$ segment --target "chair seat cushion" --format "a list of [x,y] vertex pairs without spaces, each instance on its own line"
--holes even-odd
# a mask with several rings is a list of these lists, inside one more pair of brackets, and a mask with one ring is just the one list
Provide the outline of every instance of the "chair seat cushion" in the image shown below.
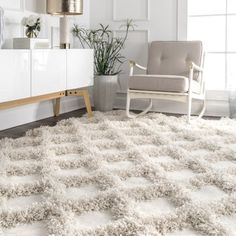
[[[166,76],[160,75],[133,75],[135,76],[130,76],[129,81],[129,89],[137,90],[152,91],[168,92],[185,93],[189,91],[189,79],[186,77],[182,76],[174,77],[171,75],[164,75]],[[196,93],[200,92],[200,85],[197,81],[193,80],[192,83],[192,91]]]

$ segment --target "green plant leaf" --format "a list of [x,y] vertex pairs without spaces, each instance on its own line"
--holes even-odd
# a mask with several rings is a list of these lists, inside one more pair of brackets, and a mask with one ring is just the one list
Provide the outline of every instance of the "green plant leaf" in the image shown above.
[[124,36],[116,38],[113,34],[108,25],[99,24],[99,28],[91,30],[82,28],[75,24],[72,29],[72,33],[74,37],[78,38],[79,42],[83,48],[89,47],[88,48],[94,49],[94,62],[95,74],[100,75],[115,75],[121,73],[121,66],[125,61],[125,57],[121,55],[121,51],[124,47],[126,40],[127,40],[130,29],[134,29],[134,25],[132,20],[128,19],[125,25],[121,25],[121,27],[126,27]]

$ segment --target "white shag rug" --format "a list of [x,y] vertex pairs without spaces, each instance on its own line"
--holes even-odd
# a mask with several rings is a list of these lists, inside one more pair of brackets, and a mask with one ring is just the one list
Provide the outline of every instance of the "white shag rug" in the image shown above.
[[236,235],[236,121],[225,119],[217,121],[208,120],[192,121],[191,125],[186,124],[185,117],[177,118],[154,113],[135,119],[127,119],[123,110],[107,113],[95,112],[94,118],[74,118],[62,121],[56,127],[42,127],[28,132],[26,136],[15,140],[11,139],[0,140],[0,235],[9,236],[78,236],[147,236],[166,235],[170,236],[217,235]]

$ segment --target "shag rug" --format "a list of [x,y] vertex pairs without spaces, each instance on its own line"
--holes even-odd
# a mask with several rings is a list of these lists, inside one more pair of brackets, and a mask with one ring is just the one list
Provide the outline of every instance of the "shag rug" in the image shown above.
[[30,131],[23,137],[15,140],[11,139],[0,140],[0,235],[9,236],[42,236],[46,235],[57,236],[147,236],[166,235],[170,236],[217,235],[236,235],[236,121],[228,119],[214,120],[193,120],[191,124],[186,124],[185,117],[177,118],[154,113],[135,119],[127,119],[123,110],[107,113],[96,112],[91,120],[86,117],[69,119],[60,122],[54,127],[43,127]]

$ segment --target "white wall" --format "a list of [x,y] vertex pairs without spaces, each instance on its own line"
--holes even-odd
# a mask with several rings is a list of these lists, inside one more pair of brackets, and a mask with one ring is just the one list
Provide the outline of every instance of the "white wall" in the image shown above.
[[[40,33],[39,37],[44,38],[50,39],[52,28],[54,32],[54,39],[57,45],[59,41],[59,18],[54,16],[46,15],[46,0],[0,0],[0,6],[4,8],[5,14],[5,19],[6,23],[5,30],[5,42],[2,48],[12,48],[12,38],[17,37],[24,37],[24,29],[21,25],[21,21],[24,16],[28,16],[32,14],[40,15],[42,19],[42,29]],[[48,117],[53,116],[53,110],[52,101],[47,101],[39,104],[28,105],[6,110],[0,110],[0,130],[6,129],[12,127]],[[63,98],[62,101],[62,113],[80,108],[84,106],[82,99],[76,98]],[[80,23],[78,24],[85,27],[89,27],[89,12],[90,4],[89,0],[84,0],[84,15],[77,17],[71,17],[71,24],[75,22]],[[71,39],[72,43],[74,41]]]
[[[130,33],[129,38],[123,53],[127,58],[137,61],[139,64],[146,65],[147,63],[148,43],[154,40],[186,40],[187,34],[187,0],[98,0],[91,0],[90,13],[90,23],[92,28],[98,27],[98,23],[104,23],[110,25],[115,34],[120,34],[121,32],[120,25],[124,23],[125,19],[133,19],[137,26],[135,31]],[[217,93],[207,92],[207,115],[228,115],[229,113],[228,99],[222,91]],[[181,113],[186,113],[186,105],[162,100],[156,100],[154,103],[153,110],[164,112]],[[123,67],[124,74],[120,75],[120,85],[116,101],[116,108],[125,108],[128,73],[129,67],[127,62]],[[138,101],[131,104],[132,109],[143,109],[147,103]],[[200,110],[200,104],[196,102],[193,107],[193,112],[196,113]]]

